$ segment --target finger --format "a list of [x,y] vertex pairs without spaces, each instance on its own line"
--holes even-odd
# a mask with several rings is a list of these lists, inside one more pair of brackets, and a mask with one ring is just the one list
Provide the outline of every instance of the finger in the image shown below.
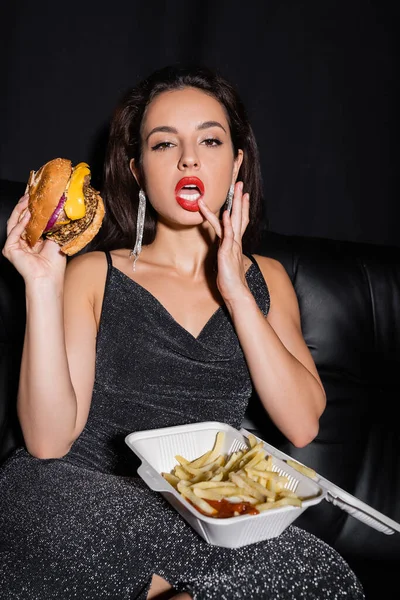
[[222,241],[220,245],[220,250],[223,252],[231,252],[235,238],[234,237],[234,231],[232,225],[231,218],[228,211],[224,210],[222,218],[223,228],[223,236]]
[[231,217],[232,225],[234,233],[236,239],[240,239],[241,233],[242,209],[243,182],[238,182],[235,186],[232,208]]
[[28,205],[29,195],[25,194],[21,198],[17,204],[14,208],[7,222],[7,236],[15,226],[20,220],[22,216]]
[[250,219],[250,197],[248,193],[247,193],[243,195],[242,204],[242,212],[241,233],[241,237],[243,237],[245,231],[249,223]]
[[12,245],[19,242],[22,234],[30,218],[30,212],[26,207],[25,212],[16,225],[12,228],[8,234],[5,246],[5,249],[9,248]]
[[26,203],[27,200],[29,200],[29,192],[26,191],[22,197],[20,197],[19,202],[18,200],[17,207],[19,204]]
[[15,225],[22,217],[28,205],[29,199],[29,194],[24,194],[19,200],[12,212],[7,222],[12,224],[10,228],[11,230]]
[[199,200],[198,205],[201,213],[205,218],[213,227],[218,237],[221,238],[222,236],[222,229],[221,224],[219,220],[216,216],[206,205],[203,200]]
[[18,220],[18,221],[11,230],[9,236],[7,236],[14,239],[17,235],[19,239],[29,221],[31,215],[30,211],[28,207],[26,207],[22,212]]

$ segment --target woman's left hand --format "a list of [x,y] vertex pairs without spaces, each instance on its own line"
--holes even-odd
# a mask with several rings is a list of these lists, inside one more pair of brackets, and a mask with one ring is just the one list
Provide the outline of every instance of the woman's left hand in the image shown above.
[[217,286],[225,302],[230,305],[234,299],[243,293],[244,289],[248,290],[245,274],[245,270],[243,262],[242,245],[242,238],[247,226],[249,222],[249,193],[243,194],[243,182],[238,182],[235,186],[231,216],[225,209],[222,216],[222,221],[209,209],[203,201],[199,200],[199,207],[200,211],[207,221],[211,224],[220,240],[220,244],[218,252],[218,265]]

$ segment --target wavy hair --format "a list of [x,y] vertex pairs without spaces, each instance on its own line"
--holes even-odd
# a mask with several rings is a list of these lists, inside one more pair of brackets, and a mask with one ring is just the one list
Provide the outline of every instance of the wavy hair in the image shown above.
[[[235,157],[239,149],[243,149],[244,157],[237,178],[244,182],[244,190],[250,193],[250,221],[243,238],[243,248],[245,252],[252,252],[257,245],[263,225],[263,204],[262,181],[257,143],[244,106],[235,88],[217,72],[201,66],[167,66],[155,72],[135,86],[125,92],[115,110],[111,121],[101,189],[105,205],[106,213],[102,226],[92,245],[92,249],[104,249],[132,248],[135,242],[139,187],[129,168],[130,159],[134,159],[137,166],[141,169],[142,149],[141,132],[142,124],[147,108],[154,98],[164,92],[184,89],[188,87],[196,88],[212,96],[224,107],[227,116]],[[155,237],[157,220],[157,214],[148,202],[143,236],[143,245],[151,244]]]

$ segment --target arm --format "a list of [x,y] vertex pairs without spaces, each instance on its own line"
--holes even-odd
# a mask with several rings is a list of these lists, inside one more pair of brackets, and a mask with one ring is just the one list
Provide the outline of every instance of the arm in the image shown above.
[[56,283],[47,277],[28,282],[26,286],[27,320],[17,405],[20,422],[28,452],[40,458],[57,458],[66,454],[85,425],[89,411],[94,379],[96,328],[93,307],[93,269],[88,267],[92,261],[88,255],[71,260],[66,270],[65,281]]
[[243,194],[243,187],[240,181],[235,187],[231,217],[225,210],[221,222],[200,199],[199,208],[222,240],[218,252],[218,268],[217,285],[231,316],[246,359],[254,385],[267,412],[278,427],[293,444],[300,447],[310,442],[318,433],[319,419],[326,405],[325,393],[312,358],[302,335],[297,299],[291,283],[282,265],[271,259],[258,257],[261,269],[269,287],[271,298],[271,309],[267,320],[259,309],[247,285],[242,254],[242,238],[249,221],[249,194]]
[[271,298],[271,306],[267,319],[260,311],[251,293],[247,290],[229,303],[228,307],[244,352],[252,379],[260,399],[271,418],[277,426],[294,445],[301,447],[310,442],[318,434],[318,422],[326,403],[325,393],[312,357],[302,335],[298,303],[293,287],[285,270],[279,262],[257,255],[257,261],[268,284]]

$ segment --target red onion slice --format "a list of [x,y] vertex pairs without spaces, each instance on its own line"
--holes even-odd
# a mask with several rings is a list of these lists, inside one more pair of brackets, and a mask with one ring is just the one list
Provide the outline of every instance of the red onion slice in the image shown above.
[[61,197],[59,202],[57,206],[49,220],[44,230],[44,234],[45,233],[52,229],[56,222],[62,210],[66,200],[64,193]]

